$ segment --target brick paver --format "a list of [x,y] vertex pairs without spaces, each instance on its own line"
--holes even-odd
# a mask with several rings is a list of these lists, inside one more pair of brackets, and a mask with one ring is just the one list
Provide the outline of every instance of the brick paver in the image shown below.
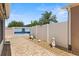
[[[58,49],[57,48],[53,49],[55,52],[52,53],[52,52],[50,52],[46,49],[40,46],[29,40],[27,36],[15,36],[16,37],[10,38],[10,40],[8,39],[10,42],[11,43],[11,54],[12,56],[57,56],[61,54],[62,55],[63,53],[66,53],[67,54],[67,52],[64,51],[62,51]],[[70,54],[68,53],[68,55],[73,55],[73,54]],[[58,51],[57,53],[55,53],[56,51]],[[57,54],[58,53],[58,54]]]
[[24,37],[14,37],[14,38],[10,40],[11,44],[11,52],[12,54],[10,55],[17,56],[49,56],[53,55],[54,56],[56,54],[53,54],[47,50],[40,46],[26,39],[29,39],[27,38],[25,39]]

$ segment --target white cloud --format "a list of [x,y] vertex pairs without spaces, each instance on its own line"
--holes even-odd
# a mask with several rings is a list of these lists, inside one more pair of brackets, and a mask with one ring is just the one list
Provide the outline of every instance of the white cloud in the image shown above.
[[37,8],[37,10],[42,12],[47,11],[52,11],[52,14],[55,14],[57,17],[58,22],[63,22],[67,21],[67,15],[68,17],[67,13],[67,10],[60,9],[63,8],[58,5],[53,6],[55,7],[51,6],[53,7],[49,6],[45,6],[47,5],[43,4]]
[[52,12],[52,13],[56,15],[57,17],[58,22],[63,22],[67,21],[68,15],[68,14],[67,10],[63,10],[59,7],[57,7],[53,9]]
[[[56,5],[54,7],[48,6],[44,5],[46,4],[40,4],[42,5],[38,7],[37,10],[42,12],[47,11],[53,11],[51,12],[57,16],[57,18],[58,22],[62,22],[67,21],[67,15],[68,17],[67,12],[66,10],[62,10],[60,6]],[[23,21],[25,25],[26,24],[28,24],[32,21],[30,20],[36,20],[40,18],[41,16],[41,12],[39,16],[39,13],[37,16],[34,12],[34,14],[30,13],[24,14],[17,14],[13,13],[15,14],[11,13],[10,16],[11,17],[7,20],[6,21],[6,25],[7,27],[8,23],[14,20],[19,21]],[[17,12],[18,12],[18,11],[17,10]]]
[[62,10],[64,11],[60,11],[55,15],[57,16],[57,20],[60,22],[64,22],[68,20],[67,17],[68,19],[68,14],[67,10]]

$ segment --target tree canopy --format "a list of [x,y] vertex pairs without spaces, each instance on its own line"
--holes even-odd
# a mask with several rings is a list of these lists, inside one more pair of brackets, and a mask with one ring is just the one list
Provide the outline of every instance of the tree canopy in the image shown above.
[[[31,25],[30,23],[29,26],[33,26],[40,25],[49,24],[51,22],[57,23],[58,22],[57,19],[56,15],[52,14],[51,10],[50,12],[46,11],[45,12],[41,14],[41,18],[37,19],[40,21],[35,20],[31,21]],[[10,23],[9,23],[8,27],[20,27],[24,26],[23,22],[13,21]]]
[[31,26],[39,25],[48,24],[51,22],[57,23],[59,21],[55,20],[57,19],[56,15],[52,15],[52,14],[51,10],[50,12],[46,11],[45,12],[40,15],[42,15],[40,19],[38,20],[40,21],[33,20],[35,21],[31,21]]
[[33,26],[38,25],[38,21],[34,20],[33,22],[32,20],[30,26]]
[[7,27],[20,27],[24,26],[23,22],[17,21],[13,21],[7,25],[9,26]]

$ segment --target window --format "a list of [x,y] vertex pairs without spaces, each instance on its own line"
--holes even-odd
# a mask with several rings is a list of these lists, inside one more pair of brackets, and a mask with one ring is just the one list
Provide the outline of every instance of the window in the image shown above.
[[3,38],[3,20],[0,19],[0,44],[2,42]]

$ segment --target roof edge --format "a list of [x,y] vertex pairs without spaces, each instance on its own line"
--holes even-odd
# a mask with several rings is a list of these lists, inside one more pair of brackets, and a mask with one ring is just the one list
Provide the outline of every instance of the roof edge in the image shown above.
[[79,5],[79,3],[70,3],[70,4],[62,8],[63,9],[68,9]]

